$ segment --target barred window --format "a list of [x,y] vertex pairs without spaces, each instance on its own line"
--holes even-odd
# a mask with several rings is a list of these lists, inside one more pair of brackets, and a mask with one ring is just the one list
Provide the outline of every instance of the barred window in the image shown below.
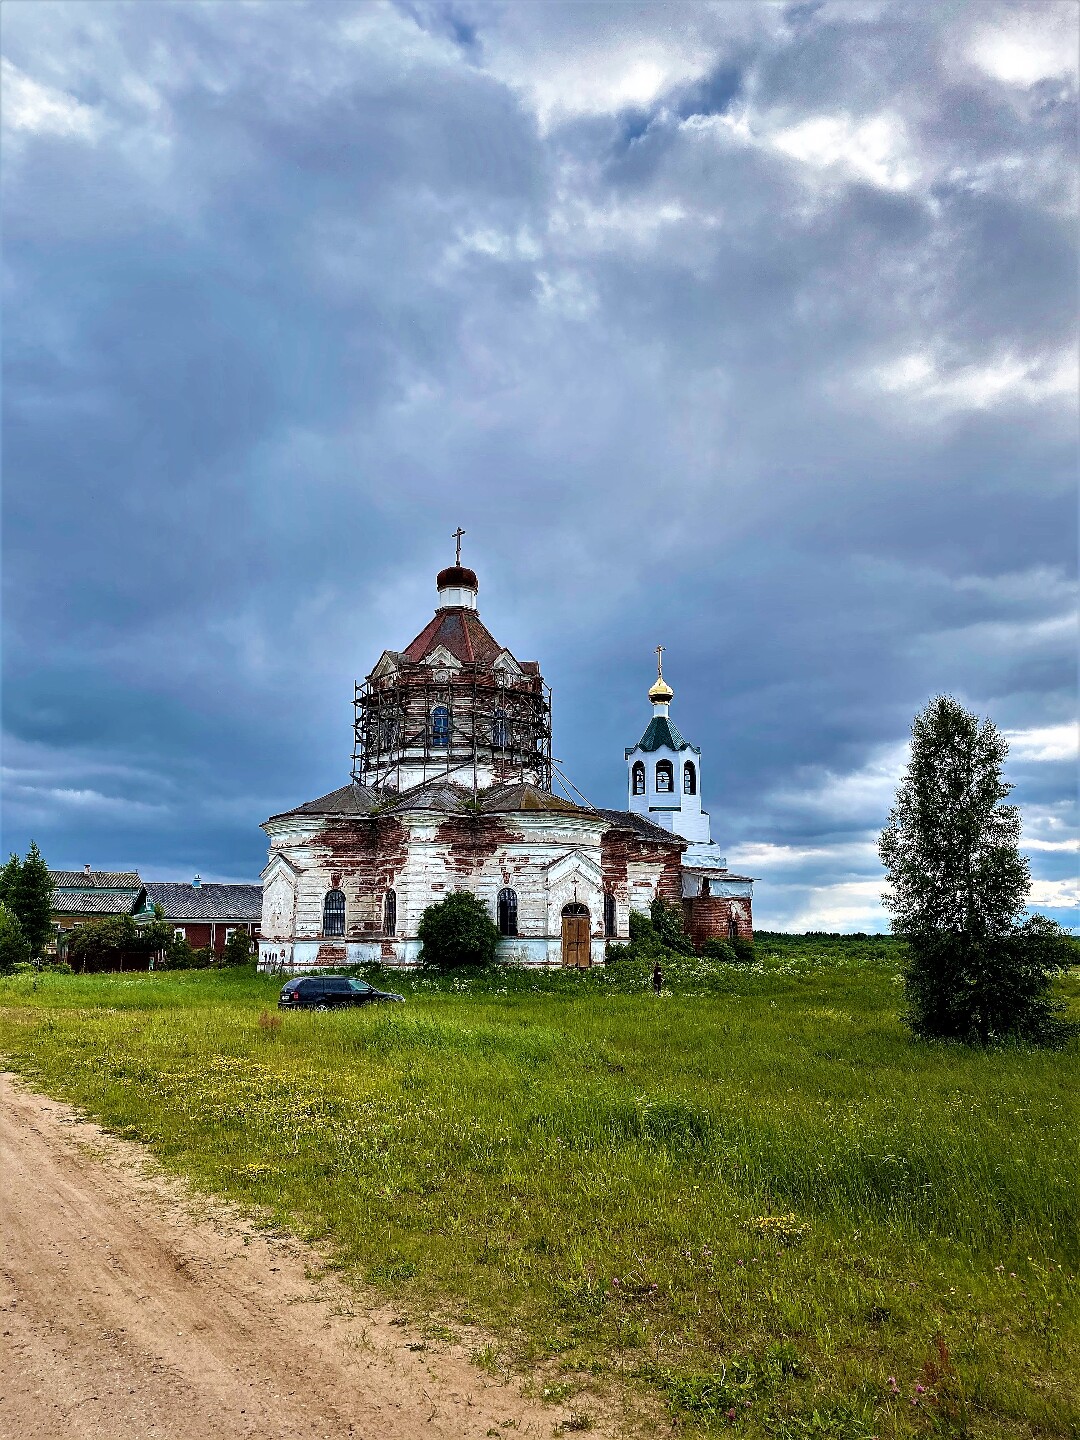
[[499,708],[495,713],[492,731],[492,742],[494,747],[498,749],[507,749],[510,745],[510,727],[506,710]]
[[504,936],[516,936],[518,932],[518,899],[515,891],[510,888],[505,888],[499,891],[497,899],[497,922],[499,933]]
[[391,888],[386,891],[384,899],[384,934],[393,936],[396,932],[397,908],[397,899],[395,890]]
[[323,910],[323,933],[328,936],[345,936],[346,904],[344,893],[339,889],[332,889],[325,895]]
[[450,712],[448,706],[439,705],[434,707],[431,713],[431,745],[436,746],[448,746],[450,742]]
[[607,891],[604,895],[604,929],[606,938],[614,938],[617,934],[617,916],[615,896]]

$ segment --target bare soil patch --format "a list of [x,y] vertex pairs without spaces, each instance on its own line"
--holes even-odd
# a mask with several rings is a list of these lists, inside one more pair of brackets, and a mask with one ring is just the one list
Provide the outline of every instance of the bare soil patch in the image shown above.
[[[155,1171],[142,1147],[109,1135],[69,1106],[24,1090],[11,1075],[0,1075],[0,1436],[5,1440],[143,1440],[242,1440],[341,1440],[341,1436],[379,1440],[462,1440],[490,1436],[551,1436],[573,1421],[568,1406],[544,1405],[480,1370],[468,1357],[485,1338],[473,1334],[436,1340],[385,1305],[371,1304],[324,1271],[317,1251],[293,1238],[261,1232],[225,1205],[207,1201]],[[612,1437],[612,1427],[600,1421],[591,1433]]]

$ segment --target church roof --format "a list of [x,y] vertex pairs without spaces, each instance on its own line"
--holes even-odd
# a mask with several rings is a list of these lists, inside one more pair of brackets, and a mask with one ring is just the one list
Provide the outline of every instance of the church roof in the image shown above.
[[368,815],[380,804],[381,796],[377,790],[353,782],[317,799],[307,802],[288,811],[273,815],[270,819],[279,819],[294,815]]
[[502,813],[516,811],[537,810],[590,815],[592,811],[529,783],[495,787],[481,795],[482,808],[485,812]]
[[684,848],[687,843],[684,838],[656,824],[644,816],[634,812],[605,809],[599,809],[596,813],[606,819],[614,826],[635,831],[649,840],[663,842]]
[[443,646],[462,664],[491,664],[504,650],[493,637],[474,610],[458,607],[447,607],[439,610],[425,628],[403,651],[404,658],[414,664],[419,663],[438,646]]
[[370,817],[376,814],[392,814],[415,810],[428,810],[444,813],[508,813],[526,811],[546,811],[589,816],[596,813],[531,784],[499,785],[474,793],[472,789],[440,777],[402,792],[379,790],[353,783],[270,818],[275,820],[303,815],[355,817]]
[[654,716],[641,740],[636,747],[627,748],[624,753],[628,757],[636,749],[651,752],[663,747],[676,751],[689,750],[699,754],[701,749],[686,741],[669,717],[665,716]]

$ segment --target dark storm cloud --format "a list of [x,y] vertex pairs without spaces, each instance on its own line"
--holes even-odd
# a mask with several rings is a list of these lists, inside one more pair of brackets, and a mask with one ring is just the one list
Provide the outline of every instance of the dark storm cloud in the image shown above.
[[694,5],[80,5],[16,2],[5,7],[5,615],[5,842],[37,837],[54,865],[139,866],[145,874],[250,877],[263,862],[259,819],[342,782],[350,756],[350,680],[422,628],[450,529],[465,524],[486,621],[519,656],[539,659],[556,690],[556,753],[595,803],[619,802],[623,747],[643,730],[653,645],[665,641],[681,727],[704,749],[704,795],[731,861],[764,876],[757,907],[763,923],[838,926],[881,924],[873,843],[894,787],[911,714],[933,693],[950,690],[1006,728],[1042,905],[1063,916],[1076,853],[1068,758],[1074,705],[1075,233],[1076,17],[1070,6]]

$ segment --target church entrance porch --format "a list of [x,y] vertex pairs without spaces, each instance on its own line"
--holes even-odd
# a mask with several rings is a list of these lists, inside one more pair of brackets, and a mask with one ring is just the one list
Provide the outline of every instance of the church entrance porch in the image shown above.
[[567,967],[580,968],[589,968],[591,961],[591,916],[587,907],[579,903],[572,903],[565,906],[562,911],[562,964]]

